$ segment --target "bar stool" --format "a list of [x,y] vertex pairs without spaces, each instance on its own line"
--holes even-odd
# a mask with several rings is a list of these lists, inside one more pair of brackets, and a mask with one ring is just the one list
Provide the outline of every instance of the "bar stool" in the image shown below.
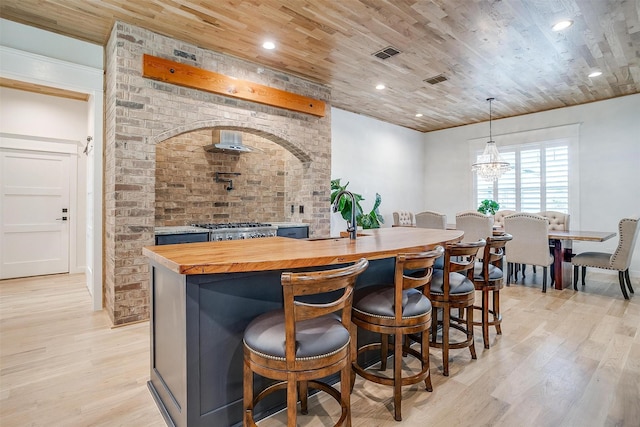
[[[401,421],[401,387],[424,381],[427,390],[432,391],[429,367],[429,351],[428,332],[431,325],[431,304],[423,293],[428,287],[431,279],[435,260],[444,253],[444,249],[439,245],[435,250],[421,253],[400,254],[396,256],[394,284],[373,286],[357,290],[354,294],[352,317],[353,321],[351,343],[352,370],[351,379],[353,387],[356,373],[365,379],[376,383],[393,386],[394,406],[394,416],[397,421]],[[384,376],[363,368],[358,363],[358,355],[371,350],[380,350],[382,359],[381,371],[386,370],[386,361],[389,348],[394,352],[393,377]],[[402,353],[416,357],[422,364],[421,372],[402,378]],[[381,342],[365,345],[357,349],[357,327],[382,335]],[[403,339],[407,334],[422,334],[420,353],[409,347],[410,342],[408,336],[403,346]],[[389,346],[388,335],[394,336],[393,345]]]
[[[431,327],[431,347],[442,348],[443,368],[443,375],[449,376],[449,349],[455,349],[469,347],[472,359],[476,359],[476,353],[474,345],[473,326],[473,309],[475,289],[474,284],[466,275],[472,275],[478,250],[485,246],[486,242],[483,238],[475,242],[449,244],[445,245],[444,270],[435,269],[433,275],[428,291],[427,296],[431,302],[436,315]],[[452,327],[466,334],[466,340],[451,343],[449,334]],[[466,321],[461,317],[455,317],[451,315],[451,308],[458,308],[462,314],[466,308]],[[438,325],[442,325],[442,341],[437,340]],[[437,315],[438,310],[442,312],[440,321]]]
[[[351,266],[331,270],[293,273],[284,271],[281,276],[284,299],[284,309],[268,312],[257,317],[247,326],[244,336],[243,405],[244,409],[243,426],[256,426],[253,409],[261,399],[277,390],[286,389],[287,401],[287,427],[296,427],[296,406],[299,397],[303,414],[307,414],[307,395],[309,386],[326,392],[341,404],[341,416],[335,426],[351,426],[350,397],[350,333],[353,290],[357,277],[368,267],[368,261],[363,258]],[[254,398],[253,373],[279,381],[263,390]],[[316,380],[336,372],[340,372],[340,392],[328,384]],[[308,297],[322,293],[322,302],[314,302]]]
[[[474,309],[481,310],[482,318],[480,322],[473,321],[474,326],[481,326],[483,333],[483,342],[486,349],[490,349],[489,338],[489,326],[494,326],[498,335],[501,335],[501,323],[502,317],[500,313],[499,295],[500,289],[504,288],[504,275],[503,266],[504,248],[508,241],[512,240],[512,236],[506,233],[487,238],[482,261],[476,261],[473,280],[475,289],[482,292],[482,306],[474,306]],[[489,307],[489,294],[492,293],[492,307]],[[493,320],[489,322],[489,314],[492,314]]]

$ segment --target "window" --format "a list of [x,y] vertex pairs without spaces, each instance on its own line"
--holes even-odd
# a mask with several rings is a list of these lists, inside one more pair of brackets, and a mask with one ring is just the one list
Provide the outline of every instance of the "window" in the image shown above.
[[[577,206],[577,169],[573,165],[577,164],[576,156],[571,154],[577,152],[578,125],[569,125],[555,128],[504,135],[495,139],[502,157],[512,165],[512,169],[496,181],[486,181],[474,174],[474,206],[478,206],[483,199],[492,199],[498,202],[501,210],[511,210],[527,212],[537,212],[551,210],[566,213],[572,212],[571,206]],[[475,160],[482,152],[486,139],[479,138],[472,141],[471,158]],[[500,137],[503,144],[498,144]]]
[[503,159],[512,165],[512,169],[496,181],[486,181],[476,176],[477,194],[476,206],[483,199],[494,199],[500,204],[499,208],[527,212],[537,212],[551,210],[568,213],[569,208],[568,145],[562,145],[546,146],[541,143],[536,146],[504,147],[500,149]]

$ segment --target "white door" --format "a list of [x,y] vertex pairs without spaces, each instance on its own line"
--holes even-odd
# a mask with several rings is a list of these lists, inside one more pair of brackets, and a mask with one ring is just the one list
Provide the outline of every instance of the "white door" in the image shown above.
[[0,150],[0,279],[69,272],[69,170],[70,157],[68,154],[47,153],[17,150]]

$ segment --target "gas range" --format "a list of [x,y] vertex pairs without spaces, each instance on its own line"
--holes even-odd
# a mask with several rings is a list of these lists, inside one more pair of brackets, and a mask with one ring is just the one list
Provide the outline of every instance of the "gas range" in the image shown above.
[[205,228],[210,230],[210,241],[239,240],[266,237],[272,237],[277,235],[277,226],[271,225],[271,224],[251,222],[240,222],[236,223],[202,223],[190,224],[195,227]]

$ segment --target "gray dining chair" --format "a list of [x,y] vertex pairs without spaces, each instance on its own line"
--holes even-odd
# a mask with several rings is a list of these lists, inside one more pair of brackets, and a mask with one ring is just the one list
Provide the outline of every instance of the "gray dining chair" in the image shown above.
[[441,229],[446,229],[446,225],[447,221],[446,216],[447,215],[433,211],[424,211],[415,215],[416,227],[424,228]]
[[[505,232],[512,235],[513,239],[507,245],[506,252],[506,256],[509,266],[508,283],[515,265],[522,264],[534,265],[543,267],[543,287],[542,292],[546,292],[547,286],[547,272],[548,268],[553,262],[553,256],[549,253],[548,234],[548,220],[540,215],[529,213],[520,212],[508,216],[504,218],[504,226]],[[551,276],[553,285],[554,281],[552,269]]]
[[619,284],[624,298],[628,300],[629,296],[625,287],[625,281],[629,290],[633,295],[634,291],[629,276],[629,269],[638,234],[639,226],[639,216],[621,219],[618,226],[619,240],[616,250],[612,253],[596,252],[586,252],[578,254],[573,257],[571,262],[574,269],[574,290],[577,290],[578,275],[579,267],[582,267],[582,286],[585,286],[586,267],[591,267],[618,271]]

